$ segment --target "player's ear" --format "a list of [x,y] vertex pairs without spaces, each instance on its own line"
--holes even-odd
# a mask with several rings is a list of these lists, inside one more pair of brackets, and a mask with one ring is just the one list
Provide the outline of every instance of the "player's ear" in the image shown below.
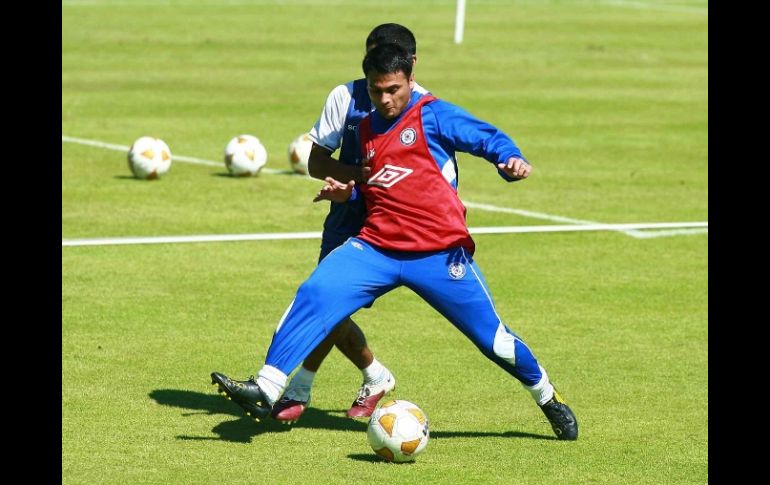
[[414,66],[417,62],[417,57],[416,55],[412,55],[412,65]]
[[414,75],[415,74],[411,73],[409,79],[409,85],[410,89],[413,89],[414,87]]

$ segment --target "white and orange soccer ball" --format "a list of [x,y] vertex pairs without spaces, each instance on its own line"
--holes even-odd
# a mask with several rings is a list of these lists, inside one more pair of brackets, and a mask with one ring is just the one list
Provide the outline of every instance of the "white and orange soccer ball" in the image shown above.
[[375,453],[388,461],[395,462],[405,462],[412,461],[426,448],[429,438],[429,424],[427,416],[418,406],[411,402],[403,400],[392,400],[383,404],[374,411],[368,424],[367,435],[368,441]]
[[156,179],[167,172],[170,168],[172,161],[171,152],[167,144],[162,139],[146,136],[142,136],[133,143],[130,148],[127,156],[129,168],[135,177],[149,180]]
[[308,167],[308,162],[311,149],[313,143],[309,136],[309,134],[305,133],[294,139],[290,144],[288,148],[288,157],[290,166],[293,171],[300,174],[307,175],[309,174]]
[[224,160],[229,173],[235,176],[250,176],[257,175],[266,163],[267,159],[267,153],[265,148],[256,136],[244,134],[235,137],[230,140],[225,149]]

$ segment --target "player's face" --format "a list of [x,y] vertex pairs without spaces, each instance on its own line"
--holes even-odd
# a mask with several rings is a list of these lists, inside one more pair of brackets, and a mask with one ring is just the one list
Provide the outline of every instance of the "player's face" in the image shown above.
[[412,87],[414,82],[412,74],[407,78],[403,72],[400,71],[395,73],[389,73],[383,74],[374,72],[370,72],[367,76],[367,86],[368,92],[373,104],[380,115],[389,120],[394,119],[402,113],[410,101]]

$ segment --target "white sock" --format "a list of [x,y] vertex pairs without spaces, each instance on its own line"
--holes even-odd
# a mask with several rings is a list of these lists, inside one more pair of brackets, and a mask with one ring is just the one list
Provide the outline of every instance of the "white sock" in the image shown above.
[[375,357],[371,364],[367,367],[361,370],[363,375],[364,382],[365,384],[374,385],[379,383],[383,380],[387,378],[389,372]]
[[304,402],[309,402],[310,398],[310,393],[312,385],[316,372],[310,371],[301,366],[292,378],[284,394],[284,397],[297,401]]
[[542,374],[540,381],[533,386],[527,386],[522,384],[524,388],[528,390],[537,404],[541,406],[547,402],[553,397],[554,389],[543,366],[539,366]]
[[289,387],[304,387],[308,388],[312,387],[313,382],[316,372],[309,371],[303,367],[301,367],[292,378]]
[[271,406],[277,401],[286,386],[287,376],[277,368],[267,365],[265,365],[259,372],[256,382],[269,401]]

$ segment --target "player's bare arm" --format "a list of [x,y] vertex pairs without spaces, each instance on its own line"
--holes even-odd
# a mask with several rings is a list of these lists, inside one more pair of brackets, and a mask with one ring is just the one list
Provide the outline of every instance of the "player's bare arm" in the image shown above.
[[326,177],[325,180],[326,184],[319,190],[312,202],[317,202],[323,200],[328,200],[334,202],[341,203],[347,201],[351,196],[355,181],[351,180],[346,184],[338,181],[331,177]]
[[517,157],[511,157],[504,163],[497,164],[498,168],[503,171],[507,175],[519,179],[523,179],[528,177],[532,171],[532,167],[529,163],[522,159]]
[[324,147],[314,143],[309,156],[308,163],[308,169],[310,176],[319,179],[324,180],[328,177],[338,180],[354,180],[361,183],[364,179],[365,175],[362,171],[362,167],[343,164],[331,156],[332,152]]

